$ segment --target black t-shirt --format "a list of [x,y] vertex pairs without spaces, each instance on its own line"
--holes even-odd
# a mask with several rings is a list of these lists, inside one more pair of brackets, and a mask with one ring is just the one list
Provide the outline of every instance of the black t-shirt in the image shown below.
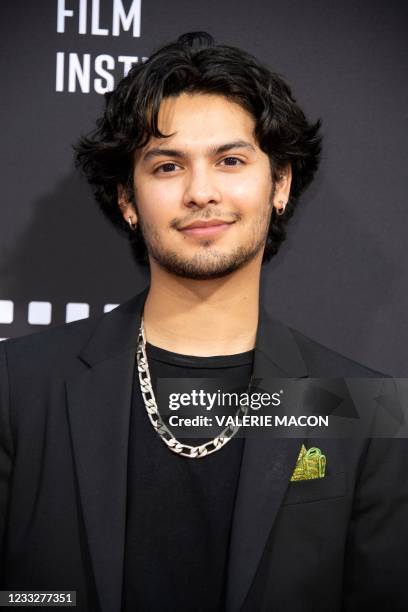
[[[126,548],[123,593],[123,612],[143,611],[214,612],[223,609],[228,550],[231,522],[244,442],[242,438],[235,437],[221,449],[206,457],[194,459],[179,456],[172,452],[154,430],[149,420],[140,390],[137,368],[135,367],[129,446]],[[223,377],[236,380],[237,384],[249,381],[252,369],[253,351],[227,356],[201,357],[180,355],[146,344],[146,350],[154,392],[159,378],[212,378]],[[188,442],[194,445],[200,444],[199,440]]]

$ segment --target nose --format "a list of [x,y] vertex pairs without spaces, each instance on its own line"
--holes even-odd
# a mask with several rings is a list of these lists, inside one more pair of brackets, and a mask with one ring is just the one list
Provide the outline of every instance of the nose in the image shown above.
[[221,202],[221,194],[215,183],[215,179],[211,176],[211,172],[203,168],[197,168],[192,171],[189,174],[185,188],[183,200],[184,205],[189,208],[203,208],[210,204],[217,204]]

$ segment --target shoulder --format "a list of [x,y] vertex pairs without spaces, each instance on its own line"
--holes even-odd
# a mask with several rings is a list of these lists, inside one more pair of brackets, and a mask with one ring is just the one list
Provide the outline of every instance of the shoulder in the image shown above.
[[38,332],[0,342],[0,428],[7,432],[7,422],[15,427],[24,422],[28,423],[29,430],[36,419],[46,418],[48,404],[43,398],[59,398],[55,405],[60,406],[64,397],[66,377],[80,373],[84,366],[77,356],[83,344],[93,333],[96,323],[96,319],[86,319],[60,325]]
[[387,376],[387,374],[377,371],[342,354],[328,347],[305,335],[294,328],[288,327],[306,364],[310,376],[319,377],[382,377]]
[[0,342],[0,352],[4,353],[11,365],[19,367],[23,364],[27,367],[48,371],[63,370],[69,373],[70,366],[75,367],[78,363],[78,357],[85,347],[91,342],[102,356],[104,351],[108,354],[113,354],[128,347],[134,336],[134,328],[145,299],[147,289],[128,299],[113,310],[81,320],[63,324],[32,334]]
[[65,364],[69,364],[76,357],[84,343],[91,336],[101,317],[101,316],[63,324],[41,331],[0,342],[0,352],[10,371],[23,368],[27,370],[27,374],[33,374],[40,371],[45,372],[51,372]]

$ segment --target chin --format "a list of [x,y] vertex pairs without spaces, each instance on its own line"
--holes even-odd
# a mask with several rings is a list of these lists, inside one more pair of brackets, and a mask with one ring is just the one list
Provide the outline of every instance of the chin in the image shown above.
[[225,277],[244,267],[256,257],[263,245],[251,249],[242,247],[237,248],[231,253],[225,254],[221,252],[213,252],[210,257],[208,253],[204,254],[200,253],[192,257],[182,257],[179,253],[173,252],[150,253],[153,258],[160,268],[176,276],[193,280],[212,280]]

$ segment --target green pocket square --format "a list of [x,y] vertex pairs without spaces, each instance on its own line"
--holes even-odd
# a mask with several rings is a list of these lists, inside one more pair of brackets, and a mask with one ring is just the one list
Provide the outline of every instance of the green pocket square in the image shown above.
[[312,447],[306,451],[306,447],[302,444],[296,464],[296,465],[290,480],[293,481],[307,480],[321,478],[325,477],[326,457],[322,453],[320,449],[316,447]]

